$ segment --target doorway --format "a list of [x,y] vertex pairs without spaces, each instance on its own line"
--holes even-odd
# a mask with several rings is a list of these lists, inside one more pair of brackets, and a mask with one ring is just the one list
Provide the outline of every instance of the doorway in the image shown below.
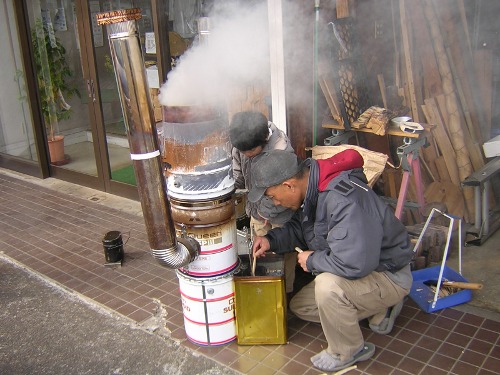
[[50,173],[53,177],[133,199],[138,199],[135,177],[131,159],[125,122],[123,116],[105,27],[97,25],[96,14],[104,11],[136,7],[141,8],[143,18],[137,22],[141,36],[153,32],[151,1],[61,0],[36,0],[25,2],[31,38],[40,106],[46,137]]

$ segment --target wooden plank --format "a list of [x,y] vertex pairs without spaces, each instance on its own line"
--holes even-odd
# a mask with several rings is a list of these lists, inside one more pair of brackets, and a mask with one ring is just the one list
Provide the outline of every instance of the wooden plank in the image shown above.
[[[471,65],[471,56],[466,52],[467,48],[464,44],[464,39],[462,30],[459,26],[461,21],[456,2],[456,0],[442,0],[444,6],[435,6],[435,10],[439,17],[442,38],[445,44],[445,49],[444,53],[450,67],[451,79],[454,85],[457,96],[460,97],[460,90],[462,94],[460,102],[464,111],[469,110],[470,122],[464,130],[468,130],[469,135],[474,141],[482,143],[482,139],[480,131],[480,122],[476,108],[474,94],[471,87],[474,71]],[[465,102],[467,108],[463,107]]]
[[439,108],[442,119],[443,120],[444,128],[449,138],[449,130],[448,125],[449,121],[448,114],[446,107],[446,98],[443,94],[435,97],[438,108]]
[[432,181],[436,181],[438,176],[438,174],[433,172],[423,156],[419,156],[421,163],[428,175]]
[[383,170],[382,176],[384,191],[384,195],[391,198],[397,200],[399,189],[401,174],[400,170],[388,167]]
[[384,108],[388,109],[386,94],[386,89],[385,82],[383,74],[378,74],[377,77],[378,82]]
[[436,103],[434,99],[426,99],[425,104],[429,115],[432,119],[432,123],[436,125],[432,131],[441,152],[444,157],[451,181],[458,186],[460,186],[460,180],[455,152],[449,138],[444,129],[444,125],[439,113]]
[[472,46],[470,38],[469,30],[465,7],[464,0],[458,0],[458,4],[457,5],[460,13],[460,17],[462,22],[463,32],[465,36],[466,44],[468,52],[470,55],[472,52]]
[[410,46],[407,15],[406,15],[405,0],[399,0],[400,11],[401,34],[402,38],[404,59],[405,63],[406,71],[406,77],[408,85],[409,103],[407,103],[411,109],[412,117],[415,122],[420,122],[415,90],[415,85],[413,75],[412,58],[411,60]]
[[349,11],[349,0],[336,0],[336,11],[337,17],[338,19],[345,18],[350,16]]
[[474,125],[471,114],[469,110],[469,106],[464,93],[464,89],[462,85],[462,82],[458,75],[450,48],[447,46],[446,50],[452,74],[453,79],[464,117],[467,129],[463,130],[468,130],[468,134],[472,138],[474,142],[478,142],[481,137],[479,126]]
[[437,180],[439,175],[435,175],[431,170],[422,156],[422,155],[419,156],[420,162],[420,169],[422,180],[422,187],[424,188],[432,182]]
[[447,181],[451,182],[451,178],[446,165],[446,160],[445,162],[444,156],[440,156],[435,160],[435,164],[438,171],[439,179],[441,181]]
[[426,189],[424,193],[426,203],[441,202],[445,204],[449,213],[458,217],[462,217],[466,216],[466,213],[464,199],[461,189],[450,182],[442,181],[431,183]]
[[[430,132],[427,137],[427,140],[430,146],[422,148],[422,153],[426,161],[434,176],[439,176],[437,169],[435,165],[435,160],[439,155],[439,150],[432,132]],[[425,105],[422,105],[421,107],[427,122],[430,123],[433,121],[427,110]]]
[[414,31],[415,45],[415,49],[418,53],[419,60],[422,65],[422,76],[424,84],[424,90],[428,95],[428,97],[433,97],[442,93],[442,83],[435,55],[432,46],[432,42],[420,2],[412,1],[408,5],[410,10],[412,26]]
[[[425,15],[429,26],[441,76],[443,83],[443,91],[446,97],[446,106],[449,117],[450,140],[455,152],[459,175],[460,180],[464,179],[473,172],[473,168],[465,141],[466,136],[463,131],[460,116],[460,111],[456,94],[454,90],[450,67],[448,61],[444,48],[445,44],[439,28],[439,21],[436,16],[433,6],[432,0],[424,0],[423,3]],[[467,211],[472,214],[474,211],[474,194],[470,191],[464,191],[464,195],[466,202]],[[453,182],[455,177],[450,173]]]
[[481,125],[481,133],[485,141],[491,139],[492,115],[492,96],[493,92],[492,88],[493,76],[493,59],[492,50],[486,49],[475,50],[473,57],[477,83],[479,87],[478,93],[479,93],[481,105],[478,109],[480,111],[484,114],[484,119]]
[[[433,112],[431,112],[429,108],[424,104],[421,107],[427,122],[432,124],[434,120],[433,119]],[[436,157],[440,155],[439,149],[438,149],[436,141],[434,136],[432,133],[432,141],[434,142],[430,143],[434,146],[435,152]]]
[[[473,169],[474,170],[478,170],[484,166],[484,160],[481,149],[478,143],[472,140],[471,136],[465,136],[464,139],[465,146],[466,146]],[[440,110],[441,114],[446,113],[446,104],[445,99],[443,95],[438,98],[438,106]],[[444,122],[449,136],[449,130],[447,122]],[[463,129],[464,134],[468,134],[467,129]]]
[[394,46],[394,59],[393,63],[394,69],[394,74],[393,81],[396,88],[399,89],[401,86],[400,63],[399,38],[400,34],[397,30],[399,19],[399,11],[395,0],[391,0],[392,37],[392,39]]
[[326,100],[332,116],[339,124],[343,125],[343,120],[341,116],[340,107],[340,103],[337,96],[334,85],[332,80],[325,75],[320,75],[319,79],[319,83]]
[[474,170],[478,170],[482,168],[483,167],[485,163],[483,155],[481,146],[476,142],[474,142],[471,138],[467,137],[466,137],[465,141],[467,149],[469,153],[469,157],[472,164]]

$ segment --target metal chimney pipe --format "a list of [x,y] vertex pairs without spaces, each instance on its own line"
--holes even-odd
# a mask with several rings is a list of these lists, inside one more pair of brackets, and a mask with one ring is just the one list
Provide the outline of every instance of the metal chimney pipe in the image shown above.
[[208,44],[211,28],[210,18],[208,17],[199,17],[198,22],[198,33],[199,43],[200,45],[204,45]]
[[180,238],[176,238],[175,227],[172,218],[170,203],[167,197],[167,190],[162,168],[162,162],[157,140],[154,116],[139,37],[137,30],[136,20],[142,18],[140,9],[136,8],[99,13],[97,17],[98,25],[107,25],[110,48],[124,117],[135,175],[138,183],[138,190],[147,231],[149,243],[153,255],[158,262],[167,267],[176,269],[185,266],[196,258],[200,252],[200,244],[193,238],[188,236],[184,233]]

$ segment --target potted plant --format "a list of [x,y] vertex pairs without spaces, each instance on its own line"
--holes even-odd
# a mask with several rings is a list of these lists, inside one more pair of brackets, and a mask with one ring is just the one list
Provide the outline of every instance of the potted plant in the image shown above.
[[61,164],[65,162],[64,147],[64,136],[58,133],[58,129],[59,121],[67,119],[71,116],[71,106],[66,102],[65,97],[70,98],[75,94],[80,98],[80,93],[74,84],[69,80],[73,76],[73,72],[70,68],[66,59],[66,50],[55,34],[51,24],[47,25],[43,24],[41,20],[37,20],[32,31],[32,39],[34,55],[34,60],[36,67],[38,86],[41,109],[47,131],[47,140],[48,140],[51,163],[56,164]]

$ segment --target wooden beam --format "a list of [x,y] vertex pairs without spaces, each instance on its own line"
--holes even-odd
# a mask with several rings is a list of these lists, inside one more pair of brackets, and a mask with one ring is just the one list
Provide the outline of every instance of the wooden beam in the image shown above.
[[456,155],[450,140],[444,129],[444,124],[440,116],[437,105],[434,99],[426,99],[425,101],[426,109],[432,121],[432,123],[436,125],[432,131],[437,143],[444,158],[451,180],[455,185],[460,186],[461,180],[460,180],[458,168],[456,160]]
[[483,121],[481,124],[481,133],[485,141],[491,139],[492,115],[492,98],[493,92],[492,88],[493,76],[493,55],[491,49],[482,49],[474,51],[473,60],[475,71],[476,82],[478,87],[479,100],[480,104],[477,109],[483,113]]
[[319,75],[319,83],[322,91],[324,95],[333,118],[341,125],[344,125],[343,120],[341,116],[340,106],[344,104],[339,103],[338,97],[336,93],[335,86],[332,80],[328,78],[325,74]]
[[401,31],[403,46],[404,59],[405,63],[407,80],[408,84],[409,100],[409,106],[411,109],[412,117],[415,122],[420,122],[419,118],[419,114],[417,104],[415,88],[415,84],[413,76],[413,69],[410,48],[409,32],[408,27],[408,22],[406,14],[405,0],[399,0],[400,8],[400,13]]
[[378,73],[377,78],[379,85],[381,95],[384,108],[388,109],[386,94],[386,89],[385,82],[383,74],[379,74]]
[[[444,41],[439,26],[439,22],[434,11],[432,2],[428,0],[423,1],[425,15],[429,25],[434,48],[438,63],[439,70],[443,81],[443,91],[446,97],[446,106],[449,118],[450,140],[456,155],[456,163],[458,166],[459,180],[463,180],[469,176],[473,171],[473,169],[469,154],[465,141],[465,135],[463,131],[457,97],[454,89],[451,71],[444,47]],[[464,191],[467,210],[470,214],[474,212],[474,196],[472,191]],[[453,183],[454,176],[450,173]]]
[[424,86],[424,90],[428,97],[433,97],[442,93],[442,83],[435,55],[432,46],[432,42],[427,24],[420,1],[413,1],[408,4],[411,16],[411,24],[414,31],[415,51],[418,51],[418,58],[422,66],[422,77]]
[[336,0],[336,9],[337,17],[338,19],[350,17],[349,8],[349,0]]

